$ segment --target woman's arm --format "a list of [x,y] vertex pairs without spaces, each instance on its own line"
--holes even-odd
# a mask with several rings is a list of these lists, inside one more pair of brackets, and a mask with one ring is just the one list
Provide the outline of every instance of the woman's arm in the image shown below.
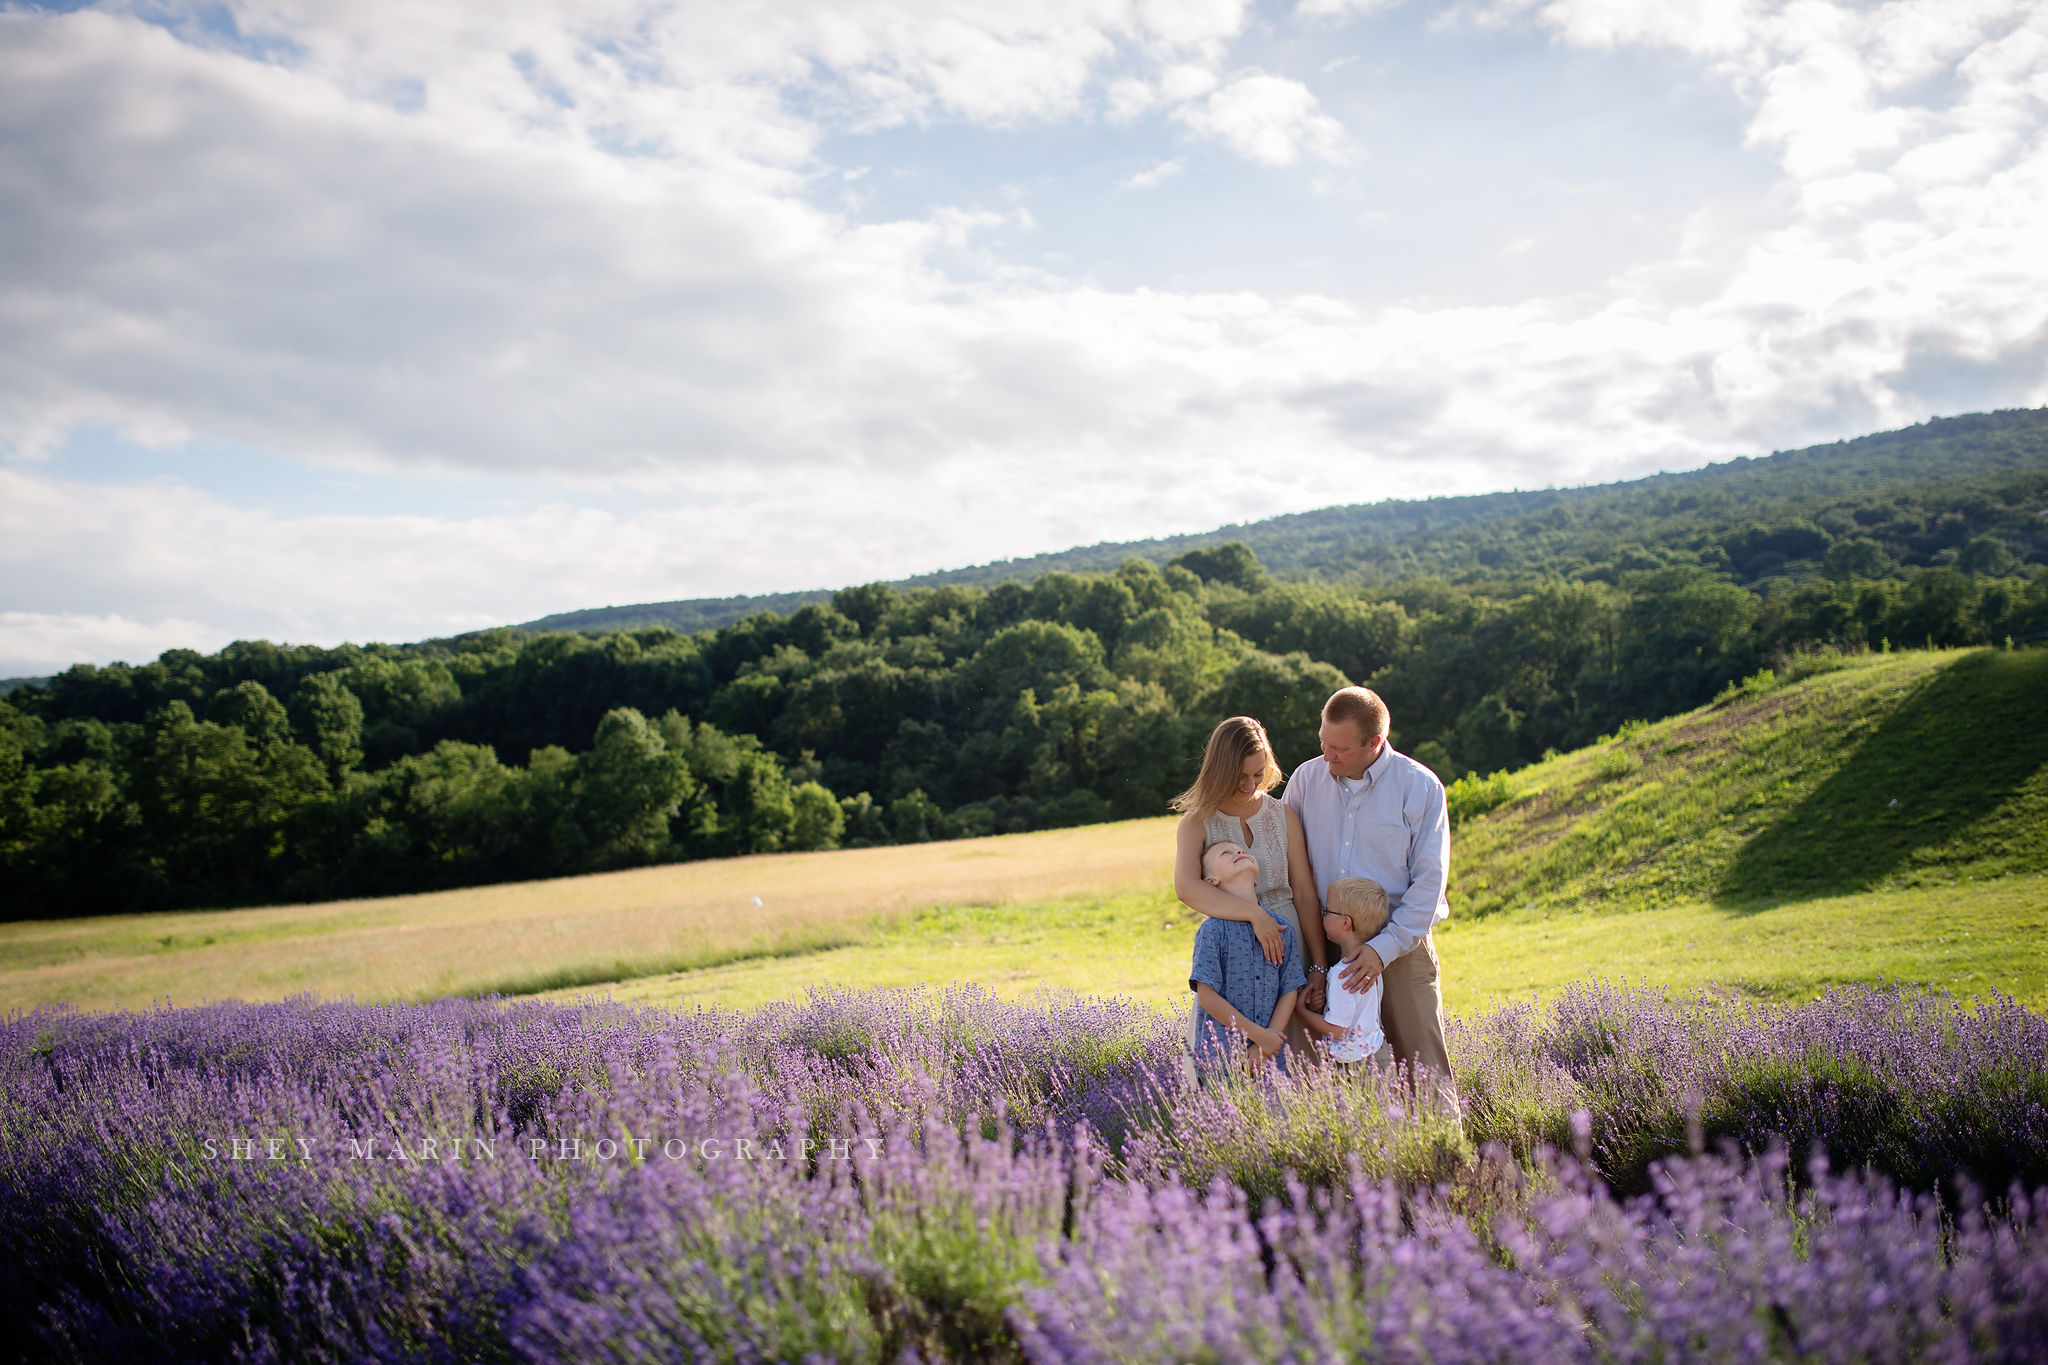
[[[1174,890],[1179,900],[1193,910],[1212,918],[1241,921],[1250,924],[1266,959],[1275,966],[1281,962],[1283,952],[1281,928],[1278,922],[1255,902],[1245,901],[1206,882],[1201,872],[1204,837],[1202,824],[1192,812],[1181,817],[1176,833],[1176,853],[1174,867]],[[1318,944],[1321,939],[1318,921]]]
[[[1282,804],[1287,831],[1288,877],[1301,929],[1305,964],[1326,969],[1329,965],[1327,944],[1322,928],[1322,913],[1316,890],[1317,884],[1307,848],[1304,829],[1297,813],[1292,807]],[[1326,998],[1326,974],[1321,971],[1312,971],[1304,995],[1304,1004],[1321,1009]]]

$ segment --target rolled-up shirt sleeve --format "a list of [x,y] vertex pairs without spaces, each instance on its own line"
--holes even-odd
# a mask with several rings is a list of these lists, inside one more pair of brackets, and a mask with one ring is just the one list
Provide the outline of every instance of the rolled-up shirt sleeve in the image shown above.
[[1386,965],[1414,949],[1448,913],[1446,895],[1450,847],[1446,798],[1441,787],[1432,783],[1411,798],[1413,804],[1405,813],[1409,827],[1408,865],[1409,885],[1390,908],[1389,922],[1368,944]]

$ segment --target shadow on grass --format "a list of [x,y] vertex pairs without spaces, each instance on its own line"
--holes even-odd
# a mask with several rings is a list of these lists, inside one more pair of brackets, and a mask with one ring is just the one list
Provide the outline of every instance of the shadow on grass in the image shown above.
[[1957,840],[1957,859],[1967,862],[1987,850],[1972,849],[1966,831],[2010,801],[2029,778],[2048,764],[2048,725],[2042,716],[2048,697],[2048,651],[1999,652],[1987,650],[1965,656],[1923,681],[1857,749],[1848,761],[1800,805],[1757,835],[1738,853],[1715,897],[1731,905],[1870,890],[1913,858],[1916,852]]

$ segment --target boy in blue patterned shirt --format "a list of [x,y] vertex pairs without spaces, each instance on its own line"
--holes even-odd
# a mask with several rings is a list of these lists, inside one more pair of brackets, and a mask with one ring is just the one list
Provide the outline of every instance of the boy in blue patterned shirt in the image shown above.
[[[1278,966],[1267,961],[1249,922],[1205,918],[1195,937],[1189,985],[1196,994],[1205,1016],[1191,1038],[1198,1074],[1205,1079],[1223,1073],[1239,1061],[1253,1073],[1276,1057],[1286,1070],[1283,1032],[1306,980],[1301,961],[1299,938],[1291,926],[1282,921],[1283,959]],[[1238,844],[1226,841],[1211,844],[1203,853],[1203,879],[1231,894],[1256,903],[1257,864],[1253,856]]]

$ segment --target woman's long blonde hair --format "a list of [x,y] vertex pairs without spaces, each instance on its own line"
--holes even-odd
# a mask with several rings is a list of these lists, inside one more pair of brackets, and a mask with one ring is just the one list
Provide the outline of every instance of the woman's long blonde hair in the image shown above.
[[1264,792],[1279,784],[1284,776],[1275,759],[1267,734],[1260,722],[1247,716],[1235,716],[1222,721],[1210,735],[1200,773],[1192,786],[1169,802],[1173,810],[1193,813],[1205,821],[1236,793],[1246,758],[1258,753],[1265,759],[1257,790]]

